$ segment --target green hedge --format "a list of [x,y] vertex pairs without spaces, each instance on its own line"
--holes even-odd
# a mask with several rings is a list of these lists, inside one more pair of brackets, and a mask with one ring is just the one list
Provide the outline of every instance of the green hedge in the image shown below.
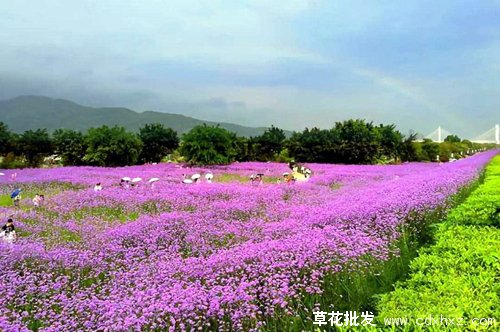
[[[484,181],[462,204],[451,211],[447,221],[441,225],[436,233],[436,243],[432,246],[421,250],[419,257],[412,262],[410,267],[411,273],[409,279],[396,284],[395,290],[381,296],[377,307],[379,323],[383,325],[388,318],[407,317],[410,323],[403,329],[392,327],[396,330],[415,331],[426,330],[446,330],[457,331],[496,330],[500,329],[500,229],[495,227],[499,225],[500,195],[500,156],[496,156],[487,168]],[[415,323],[418,318],[422,319],[430,316],[463,319],[464,326],[453,326],[441,325],[423,326]],[[472,318],[496,318],[496,324],[492,326],[473,324]]]

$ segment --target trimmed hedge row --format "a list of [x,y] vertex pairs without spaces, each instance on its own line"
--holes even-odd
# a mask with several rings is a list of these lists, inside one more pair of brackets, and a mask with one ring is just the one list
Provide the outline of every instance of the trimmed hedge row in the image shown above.
[[[459,331],[494,330],[500,328],[500,229],[493,226],[499,226],[500,196],[500,156],[496,156],[486,169],[484,183],[475,190],[462,204],[451,211],[446,222],[439,226],[436,236],[437,243],[421,250],[420,254],[410,265],[410,278],[397,284],[395,290],[381,296],[377,307],[379,322],[387,324],[389,318],[406,317],[410,322],[403,328],[397,328],[405,331],[422,330],[440,331],[445,330]],[[430,317],[439,318],[430,325],[421,325]],[[491,321],[474,321],[475,318],[493,318],[497,322]],[[459,320],[464,325],[456,325]]]

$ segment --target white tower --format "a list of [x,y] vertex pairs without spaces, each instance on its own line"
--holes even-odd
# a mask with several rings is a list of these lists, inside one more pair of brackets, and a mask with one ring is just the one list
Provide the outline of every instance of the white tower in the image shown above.
[[498,124],[496,124],[495,129],[495,138],[496,144],[500,144],[500,125]]

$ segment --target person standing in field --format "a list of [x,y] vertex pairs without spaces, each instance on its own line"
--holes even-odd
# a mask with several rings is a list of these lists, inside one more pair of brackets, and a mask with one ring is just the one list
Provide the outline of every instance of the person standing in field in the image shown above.
[[12,200],[15,207],[19,207],[21,198],[21,189],[16,189],[11,195]]
[[41,200],[41,196],[38,194],[36,194],[34,198],[32,200],[34,207],[37,208],[40,206]]
[[98,183],[94,186],[94,190],[95,192],[99,192],[102,191],[102,186],[100,182]]
[[10,217],[7,222],[2,228],[0,234],[0,238],[6,242],[11,243],[15,240],[16,236],[15,228],[13,222],[13,221]]

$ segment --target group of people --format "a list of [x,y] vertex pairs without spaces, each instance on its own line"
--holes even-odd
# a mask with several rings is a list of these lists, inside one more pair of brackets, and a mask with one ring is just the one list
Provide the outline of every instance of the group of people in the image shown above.
[[[298,181],[307,181],[311,177],[312,173],[311,169],[300,165],[294,162],[290,162],[288,165],[291,171],[292,172],[284,172],[281,177],[276,181],[278,184],[283,183],[292,184]],[[262,184],[264,181],[264,173],[259,173],[250,175],[250,180],[252,184]]]
[[[16,234],[13,219],[9,218],[6,224],[2,226],[0,233],[0,241],[6,242],[12,244],[16,238]],[[19,208],[22,197],[21,196],[22,189],[17,187],[11,194],[11,198],[13,202],[14,207]],[[33,206],[37,209],[43,205],[46,197],[42,194],[37,193],[32,200]]]
[[264,174],[262,173],[256,173],[258,174],[253,174],[250,176],[250,180],[251,184],[262,184],[264,181]]
[[34,198],[32,200],[34,207],[37,208],[43,205],[43,204],[45,200],[45,196],[41,194],[36,194]]
[[[202,176],[200,173],[196,173],[188,177],[188,175],[187,174],[183,174],[183,178],[182,183],[187,184],[194,184],[201,183],[201,180]],[[212,173],[206,173],[204,177],[207,183],[212,183],[214,176]]]
[[[312,173],[311,169],[306,167],[302,165],[300,165],[293,161],[292,161],[288,163],[289,168],[292,170],[296,179],[300,177],[307,179],[311,177]],[[302,176],[297,176],[300,175]]]

